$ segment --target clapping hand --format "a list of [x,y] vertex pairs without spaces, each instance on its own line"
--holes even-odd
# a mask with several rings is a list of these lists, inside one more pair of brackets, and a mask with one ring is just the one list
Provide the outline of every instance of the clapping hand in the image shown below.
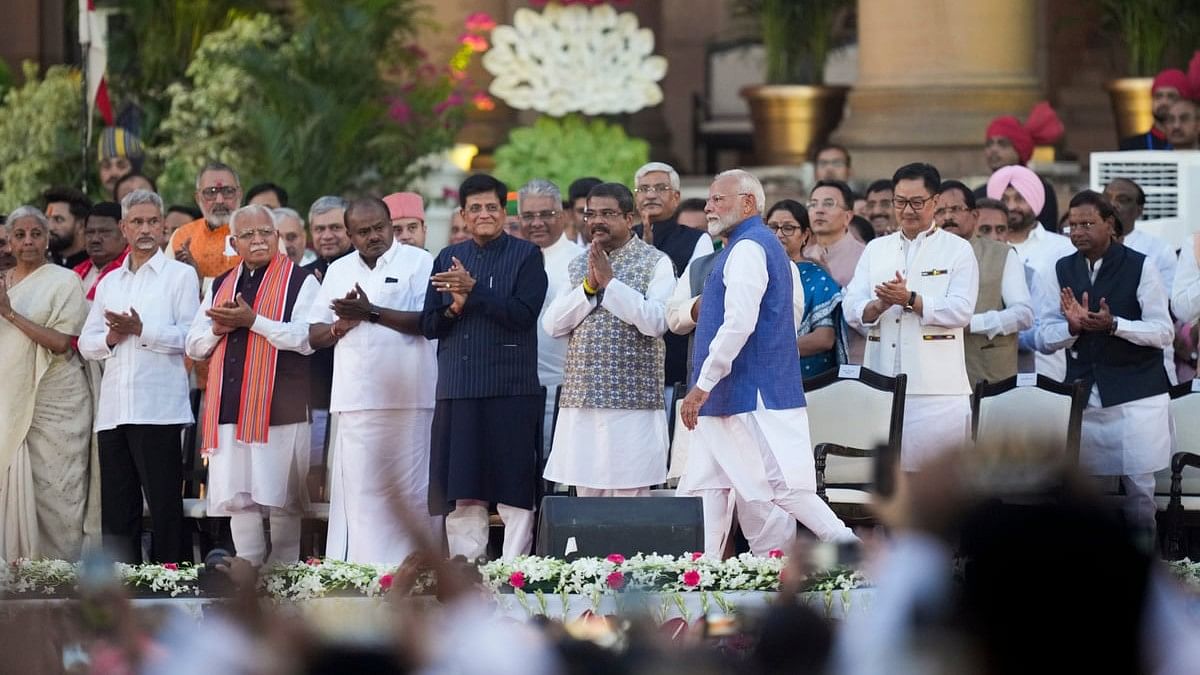
[[118,313],[107,310],[104,313],[107,325],[111,333],[124,336],[133,335],[141,335],[143,326],[139,315],[135,309],[131,307],[128,313]]
[[893,280],[878,284],[875,288],[875,293],[880,302],[884,305],[884,310],[893,305],[904,306],[908,304],[910,296],[910,292],[907,288],[906,281],[901,275],[899,271],[897,271]]
[[0,275],[0,317],[8,318],[12,310],[10,299],[8,294],[7,285],[4,277]]
[[1087,291],[1082,294],[1082,304],[1076,299],[1071,288],[1067,287],[1060,290],[1060,298],[1061,310],[1067,320],[1069,332],[1073,335],[1079,335],[1085,328],[1084,323],[1088,315],[1086,307],[1088,300]]
[[339,318],[357,323],[369,317],[374,308],[364,290],[356,283],[353,289],[343,298],[334,299],[330,307]]
[[451,257],[452,264],[448,271],[435,274],[430,279],[435,288],[451,295],[452,300],[451,311],[455,313],[460,313],[465,305],[468,296],[475,286],[476,281],[456,257]]
[[597,291],[606,287],[613,278],[613,270],[607,254],[599,243],[594,242],[589,245],[588,256],[588,284]]
[[213,321],[212,331],[214,335],[222,335],[230,333],[239,328],[251,328],[258,315],[246,301],[242,295],[238,294],[234,301],[228,301],[206,311],[206,315]]

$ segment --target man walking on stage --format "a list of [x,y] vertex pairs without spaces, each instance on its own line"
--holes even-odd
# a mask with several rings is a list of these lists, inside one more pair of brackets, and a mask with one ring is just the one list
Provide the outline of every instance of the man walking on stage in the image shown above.
[[[718,558],[724,550],[736,497],[745,531],[760,531],[775,505],[802,523],[823,541],[856,539],[851,531],[816,494],[815,470],[802,385],[800,358],[795,343],[797,319],[804,310],[795,306],[792,287],[799,282],[797,270],[761,219],[765,196],[759,180],[743,170],[730,170],[718,175],[710,188],[706,211],[711,236],[726,235],[730,244],[719,253],[701,295],[693,359],[694,385],[684,400],[681,413],[684,424],[693,430],[687,468],[677,493],[703,496],[705,519],[705,554]],[[795,528],[790,519],[775,532],[761,532],[786,546]]]

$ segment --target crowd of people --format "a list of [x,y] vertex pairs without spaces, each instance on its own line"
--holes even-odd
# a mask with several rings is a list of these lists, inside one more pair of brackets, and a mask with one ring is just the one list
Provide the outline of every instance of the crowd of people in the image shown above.
[[[1040,103],[1025,121],[1000,117],[985,130],[990,179],[975,189],[919,161],[854,192],[849,150],[830,144],[814,153],[815,181],[806,194],[767,204],[763,184],[751,173],[734,169],[713,177],[706,200],[683,199],[677,170],[659,161],[644,165],[627,185],[583,177],[566,188],[535,178],[515,191],[485,173],[462,182],[448,246],[430,255],[423,199],[413,192],[360,198],[319,197],[302,217],[282,186],[266,182],[244,191],[236,169],[214,161],[198,171],[193,206],[165,204],[141,170],[141,142],[125,128],[106,128],[99,142],[99,176],[111,200],[94,203],[74,188],[50,187],[41,205],[10,212],[0,235],[0,349],[12,383],[0,389],[5,424],[0,445],[0,556],[78,559],[86,543],[102,541],[118,560],[141,560],[145,509],[153,526],[149,559],[165,563],[190,559],[180,496],[185,438],[207,457],[207,515],[228,517],[237,555],[255,564],[297,560],[314,463],[327,462],[330,508],[326,555],[353,561],[401,561],[427,536],[471,561],[487,554],[492,511],[504,525],[502,556],[528,554],[542,481],[591,497],[645,496],[667,480],[672,400],[681,400],[677,433],[691,437],[675,494],[703,497],[706,554],[725,554],[735,519],[756,554],[791,546],[798,521],[822,541],[858,540],[818,495],[802,381],[846,363],[908,378],[900,466],[910,473],[969,441],[972,387],[1027,371],[1088,385],[1080,464],[1090,475],[1122,477],[1128,519],[1145,533],[1155,530],[1154,472],[1165,467],[1171,447],[1167,388],[1177,381],[1175,335],[1192,333],[1200,310],[1200,272],[1192,240],[1180,252],[1137,227],[1147,197],[1140,186],[1125,177],[1072,196],[1061,218],[1053,187],[1027,167],[1035,144],[1055,140],[1063,125]],[[1154,81],[1155,126],[1144,136],[1146,146],[1166,150],[1198,147],[1196,104],[1186,82],[1167,72]]]

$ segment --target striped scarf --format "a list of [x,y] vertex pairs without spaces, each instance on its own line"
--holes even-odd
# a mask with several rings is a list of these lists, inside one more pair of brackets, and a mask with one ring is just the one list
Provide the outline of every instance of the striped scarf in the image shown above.
[[[268,439],[270,414],[278,350],[264,337],[249,330],[240,395],[239,416],[236,428],[236,440],[246,443],[266,443]],[[286,303],[288,283],[295,264],[283,254],[277,254],[268,265],[254,302],[253,308],[256,313],[274,321],[282,320]],[[202,453],[210,454],[217,449],[223,375],[227,342],[224,335],[210,357],[202,429]],[[213,296],[213,307],[232,301],[243,266],[240,266],[226,277]]]

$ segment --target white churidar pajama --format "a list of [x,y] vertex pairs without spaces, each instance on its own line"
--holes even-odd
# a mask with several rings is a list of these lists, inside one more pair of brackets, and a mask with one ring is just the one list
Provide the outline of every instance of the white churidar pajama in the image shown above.
[[[756,540],[757,550],[786,547],[790,543],[787,528],[795,529],[789,518],[784,528],[772,513],[777,507],[802,523],[823,540],[854,540],[854,534],[815,493],[815,466],[805,409],[767,410],[760,397],[755,411],[726,416],[700,416],[690,439],[687,466],[676,494],[702,496],[704,504],[706,555],[720,558],[731,526],[735,497],[745,503],[738,516],[748,537]],[[726,288],[723,321],[710,346],[710,352],[701,369],[696,386],[708,392],[731,371],[732,364],[757,324],[759,307],[769,280],[764,249],[756,242],[743,239],[730,252],[722,273]],[[794,321],[803,315],[803,293],[792,292]],[[793,289],[800,288],[799,272],[791,264]],[[759,523],[776,525],[766,533]],[[764,534],[782,537],[771,542]]]

